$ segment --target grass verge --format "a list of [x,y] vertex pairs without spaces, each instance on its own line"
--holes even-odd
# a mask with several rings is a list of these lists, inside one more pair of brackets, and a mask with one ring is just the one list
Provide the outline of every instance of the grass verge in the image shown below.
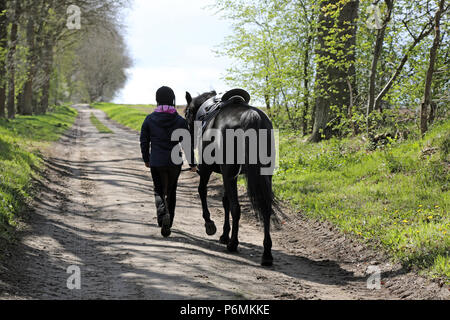
[[443,278],[445,282],[450,283],[450,218],[449,214],[450,202],[450,161],[449,157],[450,141],[450,120],[435,125],[423,139],[413,139],[401,142],[392,141],[387,145],[372,152],[368,152],[365,142],[359,138],[326,141],[318,144],[310,144],[302,141],[297,134],[290,132],[281,133],[280,150],[280,169],[274,178],[274,188],[278,197],[287,201],[301,213],[317,219],[330,221],[343,232],[384,248],[398,261],[409,267],[415,267],[433,277]]
[[32,179],[39,177],[39,171],[42,167],[42,158],[41,151],[50,145],[51,142],[58,140],[61,135],[72,125],[76,117],[77,113],[74,109],[63,106],[55,107],[46,115],[34,116],[19,116],[13,120],[0,119],[0,238],[9,241],[13,238],[15,229],[17,225],[17,217],[31,197],[31,185]]
[[[143,123],[147,115],[154,111],[155,107],[154,105],[119,105],[108,103],[96,103],[92,105],[92,106],[105,112],[109,118],[117,122],[134,130],[139,131],[141,130],[142,123]],[[178,113],[183,116],[184,107],[177,107]]]
[[137,131],[140,131],[142,124],[146,117],[155,107],[149,106],[141,106],[137,107],[133,106],[110,104],[112,103],[97,103],[92,105],[94,106],[92,107],[102,110],[106,113],[109,118],[119,123]]

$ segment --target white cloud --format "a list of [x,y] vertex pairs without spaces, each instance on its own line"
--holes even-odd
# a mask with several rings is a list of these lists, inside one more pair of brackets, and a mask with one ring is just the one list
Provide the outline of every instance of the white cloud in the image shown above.
[[155,97],[157,89],[164,85],[172,88],[176,95],[178,105],[182,105],[186,103],[185,98],[185,92],[188,91],[194,96],[213,89],[219,92],[221,92],[227,89],[217,75],[221,71],[213,68],[180,68],[162,67],[160,68],[135,68],[126,87],[121,94],[116,100],[117,103],[138,104],[156,104]]
[[214,89],[221,91],[227,89],[222,79],[229,64],[228,58],[218,58],[213,51],[230,31],[229,24],[213,14],[211,10],[203,9],[214,0],[195,0],[191,1],[179,0],[152,1],[144,0],[136,0],[133,8],[126,20],[127,28],[127,43],[135,64],[129,71],[130,76],[126,86],[114,102],[123,103],[140,104],[155,103],[154,93],[161,85],[167,85],[173,88],[177,96],[178,103],[183,104],[186,89],[194,94]]

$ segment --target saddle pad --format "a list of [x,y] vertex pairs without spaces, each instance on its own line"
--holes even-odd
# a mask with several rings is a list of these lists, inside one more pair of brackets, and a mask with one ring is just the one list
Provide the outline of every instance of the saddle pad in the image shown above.
[[234,89],[227,92],[223,95],[217,95],[207,100],[199,109],[196,116],[196,121],[202,121],[202,131],[204,131],[209,122],[219,113],[221,109],[227,105],[234,103],[240,103],[247,104],[250,100],[250,96],[245,90],[239,89]]
[[209,119],[211,118],[211,114],[216,112],[214,111],[216,111],[220,110],[221,100],[216,96],[215,96],[206,101],[199,109],[196,116],[196,121],[200,121],[205,122]]

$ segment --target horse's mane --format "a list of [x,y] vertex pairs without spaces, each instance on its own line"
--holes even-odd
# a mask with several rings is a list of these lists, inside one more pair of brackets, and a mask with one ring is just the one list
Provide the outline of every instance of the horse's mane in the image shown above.
[[214,91],[206,92],[204,93],[194,98],[193,98],[192,102],[188,105],[187,106],[185,110],[185,117],[189,124],[190,123],[194,122],[195,115],[202,104],[212,97],[217,95],[216,91],[212,90]]

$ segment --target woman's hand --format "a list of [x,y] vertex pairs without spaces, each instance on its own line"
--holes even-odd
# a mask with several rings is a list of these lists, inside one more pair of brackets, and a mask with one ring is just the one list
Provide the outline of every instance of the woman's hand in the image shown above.
[[197,173],[198,169],[198,167],[196,166],[192,166],[190,170],[191,172],[196,173]]

